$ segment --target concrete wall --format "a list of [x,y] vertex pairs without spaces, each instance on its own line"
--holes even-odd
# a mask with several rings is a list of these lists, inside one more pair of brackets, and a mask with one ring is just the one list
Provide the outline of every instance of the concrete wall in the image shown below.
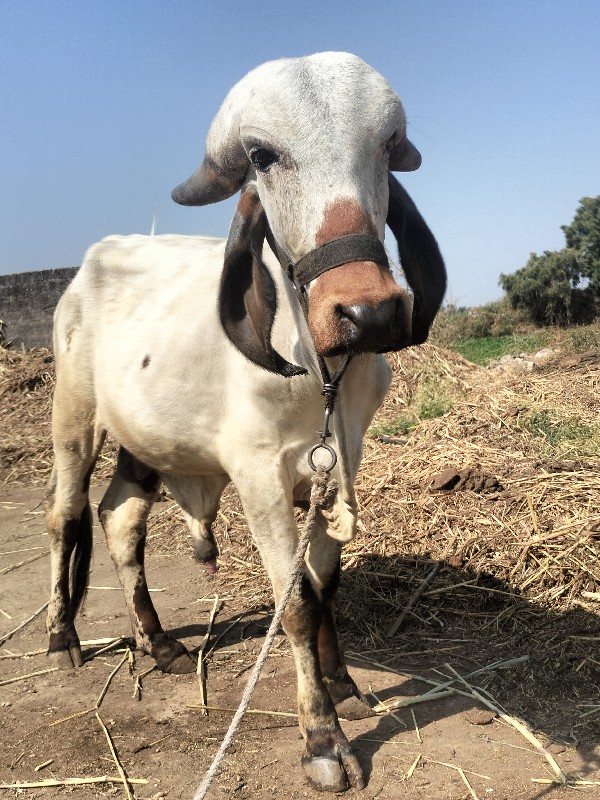
[[13,348],[19,348],[23,345],[27,347],[52,347],[52,327],[54,310],[60,297],[74,276],[78,267],[54,269],[8,275],[0,275],[0,318],[7,326],[6,333],[7,339],[13,341]]

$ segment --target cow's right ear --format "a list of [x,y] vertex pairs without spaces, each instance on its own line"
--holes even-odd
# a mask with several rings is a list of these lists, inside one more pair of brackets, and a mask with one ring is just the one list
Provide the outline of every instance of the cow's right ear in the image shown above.
[[306,374],[306,370],[287,361],[271,345],[271,334],[277,306],[277,296],[275,283],[261,257],[267,226],[266,215],[255,188],[250,185],[243,191],[233,218],[225,251],[224,266],[220,285],[218,302],[220,321],[228,338],[243,355],[255,364],[271,372],[288,377],[301,374]]

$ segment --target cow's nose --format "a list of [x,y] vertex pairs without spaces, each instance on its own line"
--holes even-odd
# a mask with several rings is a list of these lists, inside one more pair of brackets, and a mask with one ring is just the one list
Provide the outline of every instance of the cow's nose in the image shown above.
[[339,312],[341,316],[346,318],[360,332],[367,333],[370,331],[384,331],[392,327],[396,318],[398,302],[396,298],[381,302],[376,305],[353,305],[340,307]]
[[345,322],[347,349],[356,353],[365,352],[381,352],[398,349],[406,345],[405,339],[408,332],[404,319],[405,315],[404,308],[401,298],[392,298],[376,304],[359,304],[337,307],[340,318]]

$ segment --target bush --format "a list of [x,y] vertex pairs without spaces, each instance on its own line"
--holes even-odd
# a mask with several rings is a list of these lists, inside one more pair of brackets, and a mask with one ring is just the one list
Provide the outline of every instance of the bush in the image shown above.
[[588,327],[576,327],[569,331],[568,338],[565,344],[568,349],[574,352],[582,352],[595,349],[600,349],[600,327],[586,326]]
[[439,312],[433,327],[432,340],[435,344],[448,347],[458,340],[475,339],[493,336],[505,336],[513,334],[523,323],[524,315],[520,312],[512,310],[508,300],[504,299],[479,307],[471,308],[457,307],[453,304],[449,304]]

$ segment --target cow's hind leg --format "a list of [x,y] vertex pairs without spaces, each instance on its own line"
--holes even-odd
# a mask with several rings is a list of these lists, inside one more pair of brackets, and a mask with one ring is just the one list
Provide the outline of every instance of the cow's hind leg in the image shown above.
[[[60,668],[80,667],[83,662],[74,620],[86,594],[92,551],[92,519],[88,496],[89,482],[95,461],[104,439],[104,431],[95,431],[91,425],[77,432],[69,414],[62,417],[55,411],[53,426],[55,461],[45,500],[50,550],[51,572],[51,591],[47,615],[47,628],[49,636],[48,657]],[[74,419],[85,419],[85,414],[74,415]],[[61,389],[58,385],[56,397]]]
[[144,554],[147,518],[155,499],[160,483],[158,474],[137,460],[125,448],[120,448],[115,475],[99,507],[99,515],[106,537],[108,548],[122,586],[133,630],[138,648],[152,656],[162,671],[177,674],[195,671],[196,665],[182,643],[164,632],[149,593],[144,570]]

